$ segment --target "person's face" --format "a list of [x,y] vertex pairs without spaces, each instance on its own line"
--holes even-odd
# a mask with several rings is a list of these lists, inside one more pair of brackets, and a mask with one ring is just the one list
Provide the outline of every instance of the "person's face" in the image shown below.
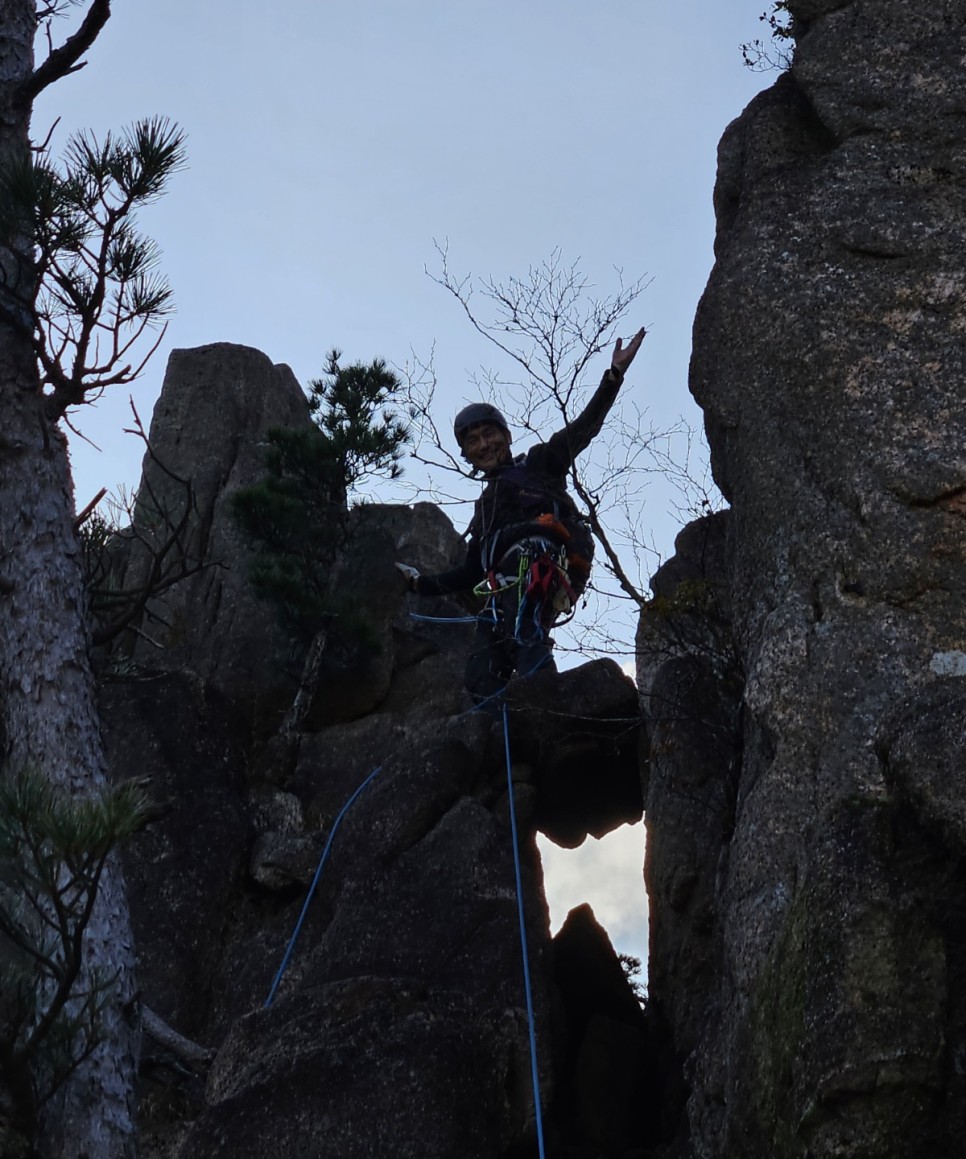
[[496,423],[485,422],[473,425],[463,434],[461,446],[465,457],[474,468],[485,473],[501,466],[510,460],[510,439],[506,431]]

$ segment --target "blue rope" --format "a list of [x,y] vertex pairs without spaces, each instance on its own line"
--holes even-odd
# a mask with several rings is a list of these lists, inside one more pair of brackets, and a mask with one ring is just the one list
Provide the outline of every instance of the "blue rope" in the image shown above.
[[264,1005],[265,1009],[271,1005],[294,950],[295,944],[303,926],[309,906],[321,877],[324,866],[327,860],[337,831],[342,820],[352,805],[366,787],[381,770],[383,766],[377,766],[358,787],[346,802],[334,821],[293,933]]
[[502,711],[504,731],[509,805],[520,932],[530,1047],[532,1082],[539,1157],[545,1159],[542,1116],[537,1059],[537,1052],[527,939],[526,934],[521,869],[512,778],[507,708],[504,702]]
[[[409,612],[409,617],[419,621],[441,623],[477,623],[484,618],[489,619],[491,615],[495,623],[499,620],[498,609],[495,601],[489,601],[486,608],[479,615],[464,617],[435,617]],[[458,715],[463,716],[486,711],[487,706],[495,702],[502,703],[502,699],[509,687],[508,682],[496,691],[477,702],[471,708]],[[549,651],[527,672],[518,674],[524,679],[533,675],[552,658]],[[519,637],[518,628],[515,637],[520,644],[527,643]],[[538,630],[541,636],[545,634],[538,622]],[[538,616],[540,609],[539,604],[535,612]]]
[[[545,1153],[533,1003],[525,920],[518,832],[514,799],[509,738],[508,711],[504,700],[502,706],[509,806],[521,947],[531,1062],[531,1073],[539,1159],[545,1159]],[[381,765],[375,768],[356,789],[346,802],[334,821],[311,883],[294,930],[264,1005],[266,1009],[271,1006],[294,951],[295,946],[331,850],[336,832],[348,811],[367,786],[383,770]],[[478,711],[482,704],[503,696],[505,687],[468,711]],[[527,675],[532,675],[549,657],[548,653]]]
[[434,623],[451,623],[455,624],[468,623],[476,623],[479,617],[475,615],[462,617],[445,616],[441,617],[431,616],[410,612],[408,617],[420,621]]

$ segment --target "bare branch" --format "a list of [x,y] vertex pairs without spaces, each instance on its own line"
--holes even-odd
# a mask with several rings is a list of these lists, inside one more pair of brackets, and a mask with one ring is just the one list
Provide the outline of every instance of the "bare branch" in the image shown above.
[[[512,426],[543,440],[554,429],[567,428],[583,408],[583,402],[598,380],[593,365],[614,342],[621,322],[650,283],[645,276],[626,282],[620,268],[614,269],[615,288],[604,294],[582,273],[579,262],[564,262],[559,248],[521,276],[503,280],[455,275],[450,267],[448,246],[435,243],[440,267],[427,275],[457,301],[473,329],[497,349],[510,372],[485,369],[472,379],[483,398],[498,404]],[[595,582],[587,587],[578,650],[587,650],[591,638],[593,652],[632,656],[636,614],[648,603],[647,579],[660,561],[644,519],[646,491],[655,475],[667,476],[687,504],[705,500],[707,488],[689,478],[687,465],[691,433],[682,420],[665,430],[654,430],[624,388],[607,419],[605,433],[596,439],[572,468],[570,486],[584,508],[599,548]],[[449,449],[453,440],[432,421],[435,376],[417,373],[410,376],[410,412],[419,435],[413,456],[418,463],[467,477]]]
[[583,485],[575,470],[571,476],[574,488],[580,498],[585,505],[588,518],[595,537],[603,549],[612,573],[619,583],[621,590],[641,608],[647,601],[638,585],[631,581],[622,564],[599,517],[599,505]]
[[111,15],[110,0],[94,0],[80,27],[60,48],[53,50],[20,89],[18,97],[25,104],[31,104],[41,91],[62,77],[83,67],[85,62],[78,63],[81,57],[93,44]]
[[[180,582],[219,564],[204,559],[200,549],[191,543],[191,529],[198,515],[192,482],[176,474],[157,456],[134,404],[129,400],[135,424],[125,432],[142,439],[148,457],[164,475],[180,488],[181,497],[175,510],[156,494],[150,481],[145,483],[136,503],[122,505],[130,523],[123,529],[103,526],[85,544],[87,583],[93,610],[99,622],[92,635],[94,645],[105,645],[126,630],[135,630],[150,601]],[[126,542],[139,545],[140,571],[137,584],[119,588],[113,581],[110,557],[111,544]],[[145,512],[150,512],[150,525],[145,524]]]
[[54,133],[62,118],[58,115],[52,123],[44,140],[38,145],[32,145],[32,151],[39,154],[45,154],[48,149]]
[[102,487],[95,496],[78,514],[74,520],[74,526],[75,532],[90,516],[94,510],[107,493],[107,487]]

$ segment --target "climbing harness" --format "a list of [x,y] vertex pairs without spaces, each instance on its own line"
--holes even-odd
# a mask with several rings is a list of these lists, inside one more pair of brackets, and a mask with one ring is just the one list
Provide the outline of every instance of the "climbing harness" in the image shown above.
[[[501,611],[496,597],[515,588],[518,592],[516,618],[513,628],[513,636],[521,644],[541,639],[551,627],[567,623],[574,615],[579,597],[568,575],[568,557],[565,545],[543,537],[527,537],[513,544],[504,554],[499,564],[489,569],[484,580],[473,588],[473,594],[488,600],[480,618],[500,622]],[[528,612],[534,622],[530,638],[523,638],[522,631]],[[496,569],[505,563],[512,563],[516,554],[516,575]]]

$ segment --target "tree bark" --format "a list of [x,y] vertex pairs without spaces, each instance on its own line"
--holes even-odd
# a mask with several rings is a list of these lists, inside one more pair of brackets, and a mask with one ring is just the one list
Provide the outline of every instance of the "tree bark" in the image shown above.
[[[26,244],[0,250],[0,270],[8,309],[0,318],[0,754],[4,776],[31,767],[78,796],[89,793],[105,782],[105,765],[88,654],[88,620],[79,549],[73,525],[74,507],[66,442],[61,429],[45,420],[31,333],[11,316],[9,291],[15,286],[27,306],[31,300],[29,253]],[[139,1031],[134,973],[134,953],[124,886],[116,859],[106,869],[85,940],[85,970],[102,972],[118,980],[103,1015],[103,1039],[92,1057],[78,1069],[55,1101],[44,1108],[40,1152],[47,1159],[111,1159],[135,1154],[133,1095]],[[35,0],[2,0],[0,7],[0,164],[27,154],[30,109],[26,86],[33,74],[33,42],[36,25]]]

